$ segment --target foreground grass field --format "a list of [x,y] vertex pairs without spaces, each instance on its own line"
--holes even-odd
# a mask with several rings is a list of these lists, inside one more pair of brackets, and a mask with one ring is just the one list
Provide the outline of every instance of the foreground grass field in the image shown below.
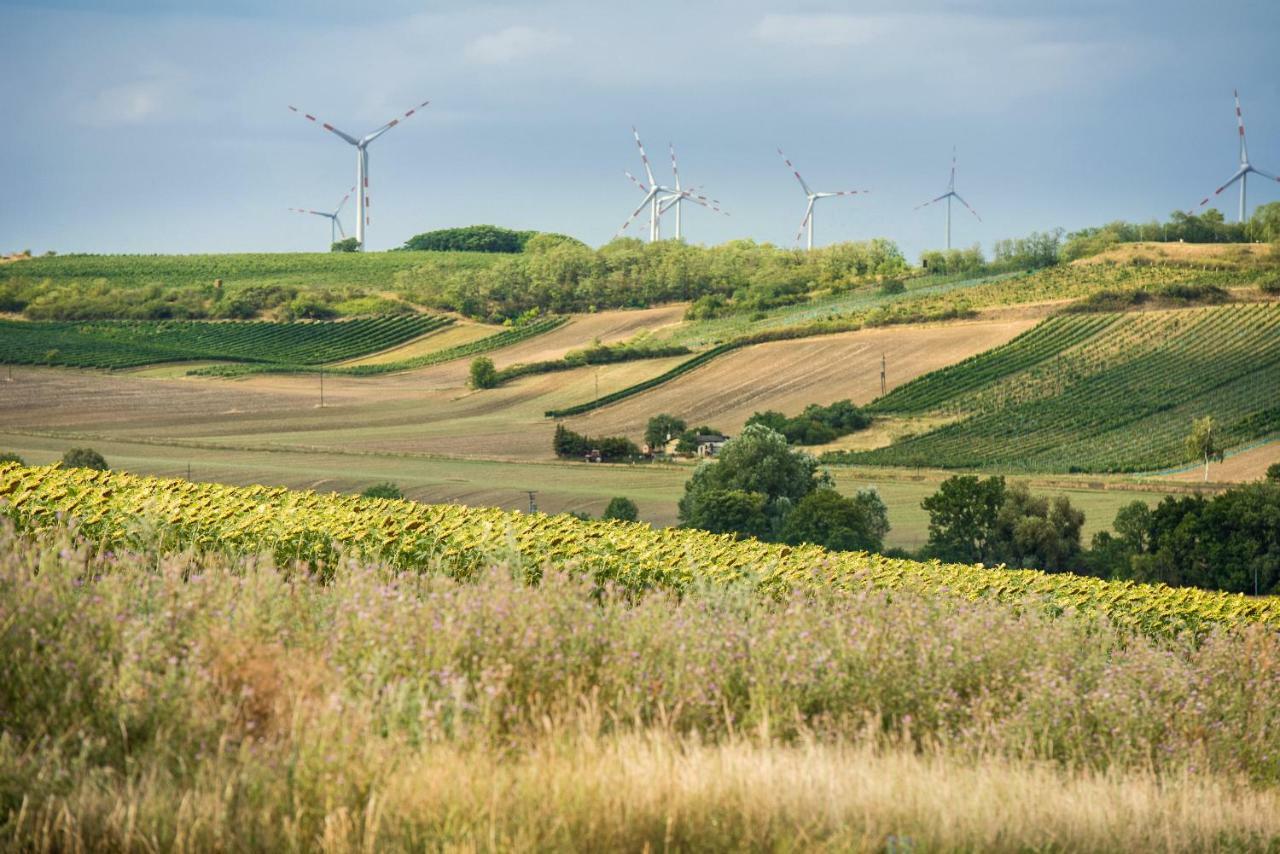
[[[1269,851],[1280,843],[1280,635],[1258,626],[1211,630],[1197,641],[1149,639],[1067,611],[1051,617],[1037,599],[969,602],[951,593],[812,587],[775,600],[734,583],[631,594],[549,565],[531,587],[527,566],[501,558],[501,531],[485,530],[494,556],[473,565],[466,582],[339,557],[319,576],[292,562],[178,549],[159,507],[136,531],[136,550],[91,553],[55,525],[38,544],[0,524],[0,847],[28,850],[744,850],[1052,850]],[[188,492],[182,506],[195,510],[202,499]],[[263,492],[269,515],[283,510]]]

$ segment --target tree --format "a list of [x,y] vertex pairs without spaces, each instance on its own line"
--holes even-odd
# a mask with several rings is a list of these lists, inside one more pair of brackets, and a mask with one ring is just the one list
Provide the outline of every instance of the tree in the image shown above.
[[678,437],[686,430],[687,425],[684,420],[668,414],[659,414],[649,419],[646,427],[644,440],[651,450],[657,450],[665,447],[670,438]]
[[883,550],[883,539],[889,528],[886,506],[874,491],[862,491],[852,498],[846,498],[830,488],[818,488],[800,500],[784,519],[780,539],[789,544],[810,543],[834,550],[879,552]]
[[1265,473],[1265,479],[1269,481],[1280,481],[1280,462],[1276,462],[1268,466]]
[[639,520],[637,504],[629,498],[619,496],[611,499],[603,514],[601,519],[634,522]]
[[399,486],[393,482],[388,481],[371,485],[361,492],[361,496],[365,498],[386,499],[404,499],[403,493]]
[[353,237],[349,237],[342,240],[335,242],[331,245],[331,252],[340,252],[351,253],[358,252],[360,248],[360,244],[357,238]]
[[0,452],[0,464],[7,463],[15,463],[21,466],[25,466],[26,464],[23,458],[17,454],[12,452]]
[[760,493],[734,489],[706,489],[699,492],[695,501],[681,501],[680,520],[685,527],[697,528],[711,532],[768,538],[771,528],[766,512],[767,497]]
[[101,454],[91,448],[73,448],[67,450],[64,454],[61,461],[62,466],[66,468],[83,468],[106,471],[109,465]]
[[1186,440],[1185,445],[1187,456],[1191,459],[1198,460],[1202,458],[1204,462],[1204,481],[1207,482],[1209,477],[1209,464],[1211,460],[1220,461],[1224,458],[1223,450],[1218,445],[1215,430],[1216,426],[1211,415],[1194,420],[1192,430]]
[[1032,495],[1026,483],[1015,483],[1007,488],[991,534],[991,556],[994,560],[1018,567],[1036,568],[1051,572],[1061,572],[1077,568],[1081,562],[1081,531],[1085,518],[1083,512],[1073,508],[1065,495],[1051,499]]
[[471,363],[469,384],[474,390],[495,388],[499,382],[499,376],[493,362],[490,358],[482,356],[474,359]]
[[921,505],[930,515],[929,536],[925,551],[928,556],[950,561],[969,563],[992,561],[991,540],[999,512],[1004,503],[1006,490],[1004,478],[997,476],[982,480],[972,475],[958,475],[943,481],[937,492],[925,499]]
[[[829,476],[819,472],[816,460],[808,454],[789,447],[784,436],[760,424],[745,426],[740,435],[726,443],[721,450],[717,461],[700,465],[687,484],[679,505],[679,518],[682,524],[691,527],[706,527],[696,520],[707,518],[704,506],[715,493],[738,492],[762,497],[761,511],[764,515],[769,536],[776,534],[783,518],[793,505],[818,487],[831,484]],[[742,532],[764,536],[755,529]],[[741,498],[735,498],[741,509],[745,508]]]

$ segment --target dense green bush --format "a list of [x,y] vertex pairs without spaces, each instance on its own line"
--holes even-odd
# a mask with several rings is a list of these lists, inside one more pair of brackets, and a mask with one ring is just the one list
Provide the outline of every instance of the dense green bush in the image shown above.
[[639,520],[638,508],[634,501],[625,497],[619,496],[611,499],[603,514],[602,519],[634,522]]
[[562,424],[557,424],[553,440],[553,450],[560,458],[581,460],[593,451],[599,451],[602,460],[608,462],[638,459],[641,455],[638,447],[626,437],[591,437],[569,430]]
[[61,464],[67,468],[83,468],[104,471],[109,468],[105,458],[98,452],[90,448],[72,448],[63,453]]
[[494,388],[499,384],[499,376],[492,360],[484,355],[476,358],[471,362],[469,372],[469,385],[476,390]]
[[413,236],[405,242],[403,249],[421,251],[456,251],[498,253],[518,253],[523,251],[526,243],[537,231],[516,231],[492,225],[473,225],[469,226],[435,230]]
[[361,492],[361,496],[366,498],[383,499],[394,499],[396,500],[404,498],[403,492],[397,484],[393,482],[388,481],[369,486]]
[[748,419],[747,424],[761,423],[784,435],[790,444],[809,445],[825,444],[839,437],[869,427],[872,418],[846,398],[826,406],[811,404],[800,414],[790,418],[776,411],[757,412]]
[[11,452],[0,452],[0,464],[8,462],[16,463],[19,465],[26,465],[25,460],[18,454]]

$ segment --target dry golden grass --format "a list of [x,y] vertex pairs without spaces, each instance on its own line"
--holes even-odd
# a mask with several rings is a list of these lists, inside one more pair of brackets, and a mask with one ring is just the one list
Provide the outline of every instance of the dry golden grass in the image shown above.
[[1270,250],[1270,244],[1232,244],[1138,242],[1121,244],[1097,255],[1071,262],[1076,266],[1112,263],[1127,264],[1137,261],[1141,262],[1183,265],[1207,265],[1211,267],[1235,268],[1244,265],[1250,265],[1266,257]]
[[[178,791],[158,772],[127,786],[108,779],[84,779],[67,798],[24,807],[1,838],[33,851],[267,850],[388,851],[432,849],[461,851],[752,850],[909,851],[1162,851],[1271,850],[1280,842],[1280,793],[1206,776],[1159,777],[1143,773],[1074,773],[1043,765],[847,745],[778,746],[743,738],[711,746],[657,732],[600,738],[555,729],[530,749],[509,753],[490,748],[430,744],[409,757],[373,746],[324,764],[322,757],[227,749],[205,764],[194,787]],[[250,807],[258,799],[284,793],[286,771],[331,789],[330,806],[321,813]]]

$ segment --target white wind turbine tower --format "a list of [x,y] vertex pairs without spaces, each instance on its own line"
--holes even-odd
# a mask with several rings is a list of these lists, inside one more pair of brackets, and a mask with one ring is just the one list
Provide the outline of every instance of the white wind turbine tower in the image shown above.
[[807,228],[808,232],[806,249],[812,250],[814,235],[814,212],[815,204],[818,199],[831,197],[861,194],[867,194],[869,190],[854,190],[827,192],[816,192],[811,189],[779,147],[778,152],[787,166],[791,170],[807,196],[807,205],[805,215],[795,239],[797,243]]
[[361,138],[354,137],[340,130],[326,122],[322,122],[313,115],[306,113],[291,105],[289,109],[320,125],[357,149],[357,212],[356,239],[362,252],[365,247],[365,230],[370,220],[368,213],[369,200],[368,195],[368,146],[379,137],[430,103],[425,101]]
[[947,203],[946,228],[946,249],[951,250],[951,202],[952,198],[957,200],[981,222],[981,218],[973,208],[961,197],[955,191],[956,154],[954,147],[947,193],[916,206],[917,210],[945,199]]
[[1219,195],[1228,187],[1236,181],[1240,181],[1240,188],[1238,218],[1239,222],[1244,223],[1246,216],[1246,191],[1247,175],[1251,172],[1272,180],[1280,181],[1277,177],[1252,166],[1248,160],[1245,129],[1237,90],[1233,92],[1235,100],[1235,109],[1238,127],[1240,163],[1238,169],[1228,181],[1214,191],[1212,195],[1205,197],[1197,207],[1187,213],[1193,213],[1205,207],[1213,197]]
[[687,200],[722,213],[719,207],[719,202],[680,187],[678,171],[676,165],[673,146],[671,146],[673,170],[675,177],[675,188],[659,184],[655,179],[637,130],[633,126],[633,135],[637,144],[648,181],[647,185],[624,169],[624,174],[645,194],[643,200],[627,219],[616,234],[621,235],[641,212],[648,206],[650,214],[650,243],[660,239],[660,216],[674,205],[677,210],[677,240],[681,237],[680,213],[679,204]]
[[289,208],[290,211],[318,216],[328,218],[331,222],[331,244],[335,243],[337,239],[335,232],[340,233],[345,240],[346,235],[339,218],[340,212],[356,188],[352,187],[339,203],[333,212],[327,212],[308,209]]

